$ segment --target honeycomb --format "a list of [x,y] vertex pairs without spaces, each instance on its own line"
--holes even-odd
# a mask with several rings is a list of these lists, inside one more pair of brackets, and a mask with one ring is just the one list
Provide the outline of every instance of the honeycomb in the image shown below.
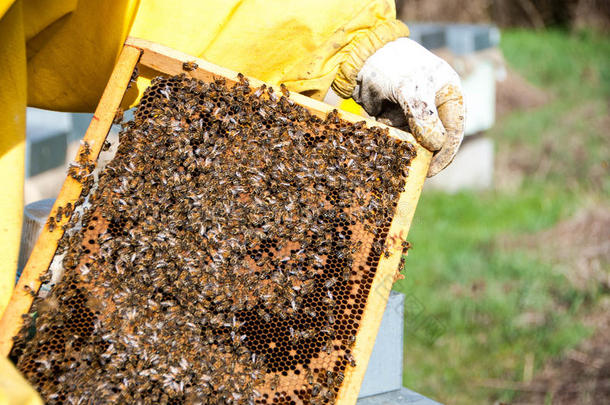
[[[56,253],[63,275],[46,297],[37,296],[10,354],[19,369],[49,403],[134,403],[333,404],[348,370],[357,366],[352,351],[379,260],[384,254],[389,228],[415,152],[413,144],[392,139],[384,129],[346,122],[335,111],[320,119],[292,101],[284,87],[281,94],[265,87],[252,89],[245,78],[231,87],[220,79],[210,83],[180,76],[154,78],[130,121],[123,122],[115,157],[94,176],[84,149],[71,175],[87,184],[78,202],[61,210],[70,218]],[[41,281],[51,281],[50,270]]]

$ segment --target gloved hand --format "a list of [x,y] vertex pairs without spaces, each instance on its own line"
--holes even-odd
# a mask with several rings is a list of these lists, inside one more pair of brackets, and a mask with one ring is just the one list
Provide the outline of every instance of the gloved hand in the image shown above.
[[448,165],[453,159],[463,139],[465,111],[459,76],[445,61],[436,56],[414,41],[407,38],[400,38],[385,45],[368,58],[357,76],[357,84],[352,96],[371,116],[375,116],[379,121],[398,128],[410,130],[421,145],[434,153],[427,177],[434,176]]

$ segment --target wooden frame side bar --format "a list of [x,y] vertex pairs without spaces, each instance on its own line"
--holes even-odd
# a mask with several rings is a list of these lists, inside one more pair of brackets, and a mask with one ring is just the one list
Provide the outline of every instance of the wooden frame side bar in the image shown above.
[[405,187],[398,200],[396,211],[389,229],[386,246],[390,257],[381,257],[373,280],[352,352],[356,363],[356,367],[348,367],[346,371],[344,381],[338,394],[336,404],[351,405],[356,403],[361,385],[363,380],[392,287],[396,277],[402,254],[401,242],[406,239],[426,177],[432,154],[424,149],[427,153],[419,153],[420,146],[418,150],[418,155],[411,164]]
[[[34,299],[30,292],[38,292],[41,283],[39,279],[48,269],[56,251],[58,243],[63,234],[62,224],[70,218],[63,220],[52,233],[46,224],[40,235],[11,297],[7,307],[0,320],[0,355],[7,356],[12,348],[13,342],[12,338],[17,334],[23,323],[22,315],[28,312]],[[89,159],[95,163],[112,124],[116,111],[120,104],[127,86],[140,56],[140,51],[132,47],[124,47],[121,53],[83,139],[89,146]],[[58,208],[69,202],[73,204],[78,200],[82,190],[82,184],[68,175],[49,215],[55,216]],[[80,146],[77,156],[84,151],[84,145]]]

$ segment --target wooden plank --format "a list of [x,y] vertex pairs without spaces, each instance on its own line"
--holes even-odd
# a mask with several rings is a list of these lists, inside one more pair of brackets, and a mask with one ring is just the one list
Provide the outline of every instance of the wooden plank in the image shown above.
[[[13,344],[12,337],[17,334],[23,323],[22,315],[28,312],[31,306],[33,298],[29,291],[38,292],[41,283],[39,279],[48,269],[56,251],[58,243],[64,233],[60,225],[54,231],[50,232],[46,224],[19,279],[6,310],[0,320],[0,355],[7,356]],[[140,51],[132,47],[124,47],[113,71],[83,140],[88,143],[90,148],[89,159],[95,163],[100,152],[131,76],[140,56]],[[82,190],[82,184],[71,177],[67,176],[50,215],[55,216],[58,208],[64,206],[70,201],[73,205],[78,199]],[[82,144],[77,156],[85,149]],[[62,223],[68,222],[65,218]]]

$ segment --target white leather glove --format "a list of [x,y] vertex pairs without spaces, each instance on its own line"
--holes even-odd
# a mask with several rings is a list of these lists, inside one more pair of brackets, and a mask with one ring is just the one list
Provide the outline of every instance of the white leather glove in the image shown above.
[[427,177],[435,175],[451,163],[463,139],[465,112],[459,76],[447,63],[414,41],[407,38],[400,38],[385,45],[368,58],[357,77],[357,84],[352,96],[370,115],[389,125],[410,131],[421,145],[434,153]]

